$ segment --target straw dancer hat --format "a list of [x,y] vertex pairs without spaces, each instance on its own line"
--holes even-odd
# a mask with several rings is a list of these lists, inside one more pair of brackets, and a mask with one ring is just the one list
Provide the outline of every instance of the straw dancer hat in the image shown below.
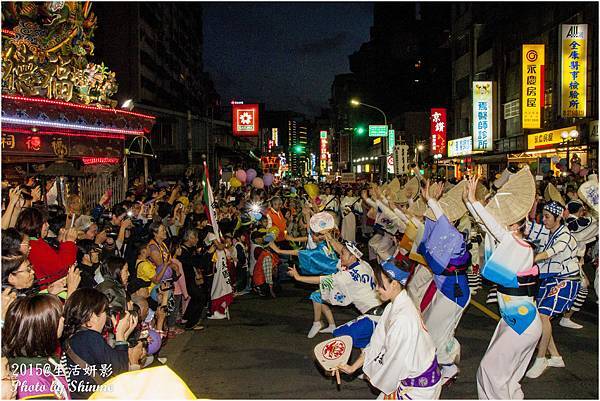
[[419,181],[416,177],[412,177],[406,184],[404,188],[406,192],[407,197],[413,199],[415,199],[420,193],[420,188]]
[[[453,222],[461,218],[467,211],[467,209],[462,199],[464,188],[467,184],[467,181],[462,181],[453,187],[438,200],[438,202],[444,213],[450,222]],[[435,216],[432,210],[429,207],[424,215],[431,220],[436,220]]]
[[487,205],[486,210],[493,215],[500,224],[507,226],[515,223],[527,216],[531,209],[535,200],[536,190],[535,181],[533,176],[530,171],[527,165],[518,172],[510,177],[506,183],[501,187]]
[[559,203],[563,206],[567,205],[559,190],[551,183],[549,183],[546,187],[545,191],[544,192],[544,199],[547,201],[555,201]]
[[588,181],[582,184],[578,190],[578,194],[579,198],[589,206],[591,211],[597,216],[599,209],[598,200],[599,196],[598,185],[599,187],[598,179],[598,175],[593,174],[588,177]]
[[386,187],[386,194],[389,199],[393,202],[397,204],[406,204],[408,201],[408,199],[405,188],[401,188],[399,180],[396,178]]
[[407,211],[411,214],[417,217],[423,217],[428,207],[426,203],[423,201],[421,197],[419,197],[408,209]]

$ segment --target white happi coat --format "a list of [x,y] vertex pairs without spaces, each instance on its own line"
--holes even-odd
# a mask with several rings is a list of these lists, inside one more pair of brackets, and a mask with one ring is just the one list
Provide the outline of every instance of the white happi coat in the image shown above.
[[321,276],[320,283],[320,289],[322,300],[334,305],[346,306],[352,304],[363,314],[381,304],[375,289],[375,282],[372,269],[370,265],[364,261],[360,260],[357,265],[346,270],[325,276]]
[[441,381],[430,387],[421,388],[413,387],[402,387],[401,381],[407,378],[417,378],[430,367],[435,357],[435,344],[426,329],[420,315],[406,291],[402,291],[394,300],[387,305],[368,346],[364,349],[364,360],[363,371],[369,379],[370,383],[381,391],[379,398],[393,393],[399,390],[403,398],[418,399],[438,399],[441,391]]

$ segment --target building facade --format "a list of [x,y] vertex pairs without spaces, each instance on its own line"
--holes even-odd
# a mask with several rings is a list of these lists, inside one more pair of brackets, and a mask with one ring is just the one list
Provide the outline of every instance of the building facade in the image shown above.
[[[495,113],[491,125],[493,129],[493,149],[476,155],[470,154],[452,157],[445,161],[450,174],[458,175],[468,170],[470,161],[485,164],[485,172],[490,176],[504,168],[508,162],[529,165],[532,171],[540,175],[552,170],[557,173],[556,164],[567,157],[566,147],[574,152],[584,165],[597,166],[597,152],[592,131],[597,126],[598,114],[598,3],[513,3],[509,8],[503,3],[452,3],[451,21],[452,103],[454,119],[449,130],[449,139],[453,140],[473,136],[473,82],[490,81],[494,84],[493,104]],[[586,85],[585,89],[587,114],[578,118],[563,117],[560,106],[561,98],[561,25],[587,24]],[[523,84],[527,85],[523,68],[523,45],[543,45],[544,54],[543,93],[537,95],[541,103],[541,123],[538,128],[523,128]],[[579,136],[567,146],[561,138],[562,132],[577,130]],[[541,146],[535,144],[538,138],[552,138]]]
[[119,80],[118,104],[130,99],[134,101],[135,110],[151,111],[157,118],[155,126],[150,136],[157,160],[154,167],[165,166],[157,174],[177,175],[190,165],[200,165],[203,155],[207,155],[210,164],[216,166],[216,158],[211,158],[215,151],[217,142],[227,141],[218,137],[231,135],[230,122],[221,121],[220,99],[209,76],[204,70],[203,57],[202,6],[197,3],[141,2],[123,3],[99,2],[94,4],[99,26],[95,34],[96,42],[95,54],[100,59],[110,61]]

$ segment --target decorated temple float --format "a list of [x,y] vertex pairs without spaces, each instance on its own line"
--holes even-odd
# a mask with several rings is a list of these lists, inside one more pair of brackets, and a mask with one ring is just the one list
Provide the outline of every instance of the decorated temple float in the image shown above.
[[[48,2],[3,2],[2,13],[2,94],[1,117],[2,151],[2,181],[23,181],[24,177],[40,175],[56,162],[70,164],[69,169],[49,169],[67,177],[66,182],[71,185],[70,192],[80,192],[85,185],[84,203],[94,203],[108,186],[114,187],[116,200],[120,199],[124,191],[124,172],[125,150],[151,132],[155,117],[117,108],[117,101],[112,99],[118,88],[115,74],[103,64],[90,63],[87,58],[95,53],[92,38],[97,22],[89,2],[52,1]],[[77,180],[69,179],[70,174],[79,176]]]

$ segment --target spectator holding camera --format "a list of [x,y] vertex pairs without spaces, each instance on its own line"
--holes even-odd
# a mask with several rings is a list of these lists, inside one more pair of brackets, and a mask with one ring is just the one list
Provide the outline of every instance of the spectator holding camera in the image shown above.
[[73,228],[66,230],[62,230],[59,236],[59,244],[58,249],[54,249],[45,240],[48,230],[48,224],[47,219],[43,212],[35,208],[27,208],[22,211],[17,220],[17,229],[30,237],[30,248],[29,259],[31,263],[40,287],[44,289],[49,283],[67,275],[69,266],[76,262],[77,250],[75,243],[77,236],[77,231]]
[[88,398],[93,392],[95,386],[102,383],[117,374],[128,371],[129,365],[128,338],[137,325],[137,317],[125,312],[117,322],[116,317],[111,316],[116,342],[114,348],[110,347],[101,335],[107,322],[109,307],[109,300],[105,295],[96,289],[83,288],[75,291],[65,304],[64,309],[65,326],[63,336],[63,364],[66,368],[73,399]]
[[81,281],[80,288],[94,288],[97,284],[95,277],[96,271],[99,266],[100,247],[91,239],[80,239],[76,244],[78,249],[77,256],[77,268],[80,272],[81,276]]

